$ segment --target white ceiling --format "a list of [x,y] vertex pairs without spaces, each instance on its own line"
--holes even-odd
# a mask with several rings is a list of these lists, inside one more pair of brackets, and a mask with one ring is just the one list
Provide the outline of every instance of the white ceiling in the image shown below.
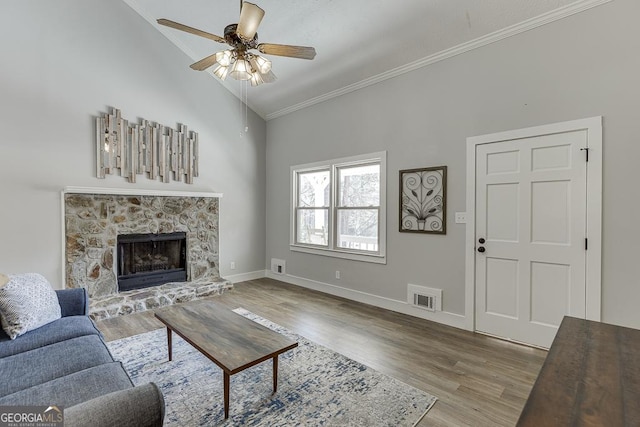
[[[313,61],[272,56],[267,57],[274,63],[272,69],[278,78],[277,82],[249,88],[248,105],[263,117],[270,119],[331,97],[465,51],[598,5],[610,0],[345,0],[301,0],[297,1],[269,0],[252,0],[267,12],[258,31],[260,42],[316,47],[317,55]],[[124,0],[188,55],[193,61],[185,61],[185,66],[224,48],[223,44],[156,24],[156,19],[165,18],[218,35],[223,36],[225,26],[238,21],[240,0]],[[239,95],[240,83],[230,78],[222,84],[235,94]]]

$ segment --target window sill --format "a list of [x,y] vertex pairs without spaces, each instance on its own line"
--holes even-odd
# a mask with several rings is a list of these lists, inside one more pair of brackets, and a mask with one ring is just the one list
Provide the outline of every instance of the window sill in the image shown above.
[[381,264],[386,264],[386,257],[385,255],[357,253],[353,252],[319,248],[299,245],[290,244],[290,250],[297,252],[300,252],[324,256],[372,263]]

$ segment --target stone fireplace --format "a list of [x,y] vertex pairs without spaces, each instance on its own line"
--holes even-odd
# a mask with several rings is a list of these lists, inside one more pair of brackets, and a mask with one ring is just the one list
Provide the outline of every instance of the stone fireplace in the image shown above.
[[[219,293],[232,286],[229,282],[220,278],[218,263],[218,196],[203,196],[198,193],[187,193],[145,192],[141,195],[134,195],[130,190],[119,190],[93,189],[67,190],[63,191],[65,247],[65,261],[64,266],[66,286],[72,288],[83,287],[87,289],[91,300],[91,316],[97,319],[139,311]],[[157,253],[158,246],[165,246],[166,236],[184,235],[184,245],[172,248],[185,258],[183,265],[176,265],[175,255]],[[141,279],[147,269],[156,269],[155,275],[183,271],[156,281],[153,288],[147,287],[145,281],[155,279]],[[133,264],[127,264],[118,252],[120,245],[133,257]],[[139,285],[130,286],[132,280]]]

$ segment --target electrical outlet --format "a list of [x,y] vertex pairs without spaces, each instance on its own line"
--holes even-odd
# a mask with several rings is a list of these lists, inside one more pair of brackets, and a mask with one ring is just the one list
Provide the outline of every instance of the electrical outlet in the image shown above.
[[235,261],[231,261],[230,264],[230,268],[231,270],[235,270],[236,266]]
[[467,216],[466,212],[456,212],[455,215],[455,223],[462,224],[466,224],[467,220]]
[[336,279],[340,279],[340,271],[336,271],[335,273],[335,277]]

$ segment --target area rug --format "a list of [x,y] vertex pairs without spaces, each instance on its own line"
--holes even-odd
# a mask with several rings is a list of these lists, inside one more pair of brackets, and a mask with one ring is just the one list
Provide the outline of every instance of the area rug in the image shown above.
[[276,324],[240,308],[235,312],[299,342],[298,347],[279,356],[278,391],[272,395],[272,364],[270,360],[231,376],[229,420],[224,419],[222,370],[174,333],[172,362],[168,361],[165,328],[107,343],[116,360],[121,361],[135,384],[154,382],[162,389],[166,404],[165,426],[329,426],[415,426],[435,402],[435,397],[297,335]]

